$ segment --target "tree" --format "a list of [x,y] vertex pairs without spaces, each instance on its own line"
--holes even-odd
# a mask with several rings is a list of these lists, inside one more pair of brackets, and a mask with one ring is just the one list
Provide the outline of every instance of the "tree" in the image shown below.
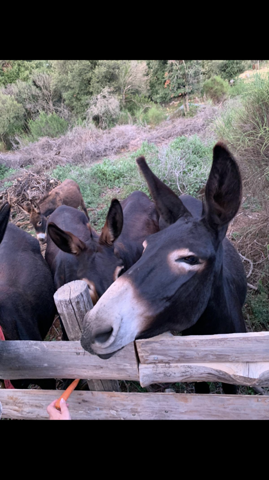
[[89,108],[87,114],[88,119],[93,120],[96,124],[102,128],[106,128],[118,118],[120,111],[120,107],[118,99],[113,95],[110,88],[107,85],[98,95],[94,96],[90,99]]
[[24,81],[29,81],[31,76],[35,72],[44,72],[48,70],[50,66],[50,62],[46,60],[0,60],[0,86],[6,86],[19,80]]
[[149,88],[149,94],[152,100],[159,103],[162,102],[169,102],[171,95],[169,91],[166,87],[166,79],[165,74],[168,69],[168,60],[148,60],[146,63],[148,68]]
[[220,63],[219,68],[219,73],[222,78],[227,80],[230,81],[230,80],[244,72],[245,68],[245,63],[247,62],[240,60],[224,60]]
[[165,87],[168,88],[171,94],[170,97],[176,97],[182,94],[183,98],[184,111],[185,115],[189,110],[189,106],[188,99],[190,93],[194,93],[201,90],[203,69],[202,61],[198,60],[169,60],[168,65],[167,72],[165,72],[165,79],[166,77]]
[[118,93],[119,89],[118,81],[121,62],[117,60],[100,60],[97,65],[93,72],[91,84],[93,95],[98,95],[105,87],[109,87],[113,92]]
[[85,118],[89,99],[92,95],[92,86],[91,84],[94,70],[97,65],[98,61],[94,60],[57,60],[51,62],[52,64],[53,86],[58,94],[62,96],[66,105],[73,111],[75,115]]
[[139,61],[134,60],[130,61],[122,61],[120,67],[119,72],[118,83],[121,97],[122,105],[125,106],[127,93],[130,95],[139,93],[145,95],[148,91],[148,75],[147,77],[148,69],[146,63]]

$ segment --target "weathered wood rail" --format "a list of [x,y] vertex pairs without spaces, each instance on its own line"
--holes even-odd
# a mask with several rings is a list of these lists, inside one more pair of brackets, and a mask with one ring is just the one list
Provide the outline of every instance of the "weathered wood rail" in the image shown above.
[[[141,386],[147,386],[153,383],[164,383],[206,381],[218,381],[240,385],[253,386],[269,386],[269,332],[239,334],[192,336],[187,337],[164,334],[150,339],[134,341],[109,359],[104,360],[83,350],[78,339],[67,342],[56,342],[14,341],[0,342],[0,378],[13,380],[25,378],[79,378],[100,383],[100,391],[74,391],[68,401],[73,419],[269,419],[269,395],[206,395],[167,393],[127,393],[117,391],[117,380],[131,380],[140,382]],[[48,419],[46,408],[49,403],[60,395],[62,391],[26,390],[10,390],[0,389],[0,397],[3,418]],[[72,323],[68,314],[69,322],[72,332]],[[105,389],[103,382],[108,382]]]

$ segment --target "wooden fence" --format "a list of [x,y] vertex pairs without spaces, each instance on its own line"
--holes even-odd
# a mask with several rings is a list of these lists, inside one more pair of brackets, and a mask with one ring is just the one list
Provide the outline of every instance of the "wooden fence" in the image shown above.
[[[150,339],[134,341],[109,359],[103,360],[85,351],[81,346],[78,338],[68,342],[54,341],[48,342],[26,341],[12,341],[0,342],[0,378],[7,379],[76,378],[87,379],[90,391],[74,391],[68,401],[72,419],[242,419],[269,419],[269,395],[228,395],[212,394],[204,395],[194,394],[143,392],[135,393],[119,392],[118,380],[130,380],[139,382],[144,387],[154,383],[166,383],[203,381],[232,383],[239,385],[263,387],[269,386],[269,332],[239,334],[192,336],[185,337],[165,334]],[[61,391],[34,389],[0,389],[0,401],[2,405],[2,418],[25,419],[48,419],[46,408],[49,403],[60,395]],[[59,306],[57,297],[61,293],[59,288],[55,300],[65,325],[65,317],[69,318],[68,335],[75,337],[79,337],[82,319],[84,314],[79,298],[86,295],[85,282],[70,282],[62,291],[66,307]],[[75,303],[78,313],[73,319],[74,330],[66,306],[69,301],[73,313]],[[76,291],[76,295],[72,297],[72,292]]]

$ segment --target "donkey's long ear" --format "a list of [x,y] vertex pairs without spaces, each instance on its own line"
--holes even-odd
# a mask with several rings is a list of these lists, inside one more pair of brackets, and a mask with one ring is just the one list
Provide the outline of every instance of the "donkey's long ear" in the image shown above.
[[32,210],[36,212],[37,214],[41,214],[40,208],[38,204],[35,202],[31,202],[32,204]]
[[53,241],[62,251],[76,255],[79,255],[82,251],[86,249],[86,245],[80,239],[70,232],[60,229],[55,223],[51,222],[48,225],[48,233]]
[[235,216],[239,208],[242,195],[242,183],[239,168],[234,158],[227,148],[223,143],[218,142],[213,149],[213,162],[205,190],[205,200],[204,207],[206,220],[212,228],[218,231],[220,236],[224,237],[229,223]]
[[19,205],[18,205],[21,209],[29,214],[31,214],[32,210],[32,203],[31,205],[30,201],[26,202],[25,204]]
[[147,164],[145,159],[142,155],[141,157],[137,158],[136,162],[146,181],[157,210],[160,216],[164,222],[168,225],[175,223],[178,218],[184,215],[191,215],[189,211],[185,207],[181,201],[175,193],[157,177],[151,170]]
[[123,213],[122,208],[120,202],[116,199],[112,199],[111,203],[106,219],[106,221],[99,238],[99,243],[103,245],[112,245],[114,241],[118,238],[122,230],[123,224]]
[[10,213],[10,204],[7,202],[6,202],[1,206],[0,213],[0,244],[2,241],[8,224]]

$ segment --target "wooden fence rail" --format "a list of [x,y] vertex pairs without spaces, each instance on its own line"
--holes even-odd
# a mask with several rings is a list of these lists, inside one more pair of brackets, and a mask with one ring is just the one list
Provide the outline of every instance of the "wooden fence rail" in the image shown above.
[[[10,341],[0,342],[0,379],[53,378],[87,379],[90,387],[94,381],[92,390],[104,391],[74,391],[69,400],[71,414],[73,419],[269,419],[269,396],[247,395],[207,395],[164,393],[127,393],[118,391],[118,380],[131,380],[140,382],[141,386],[147,386],[153,383],[160,383],[213,381],[252,386],[269,386],[269,332],[253,332],[240,334],[193,336],[184,337],[165,334],[149,339],[136,341],[128,345],[109,359],[104,360],[83,350],[78,340],[63,342]],[[48,419],[46,407],[51,401],[60,395],[62,391],[26,390],[10,390],[0,389],[0,397],[3,418]],[[81,305],[79,319],[76,324],[76,332],[73,338],[77,338],[83,322]],[[69,321],[68,331],[72,336],[72,323],[67,313]],[[85,293],[83,285],[83,297]]]
[[[18,341],[0,342],[0,378],[10,379],[33,378],[80,378],[130,380],[139,381],[142,386],[157,382],[170,383],[182,381],[224,381],[241,385],[258,386],[269,386],[269,332],[186,337],[163,335],[150,339],[137,341],[128,345],[108,360],[103,360],[82,350],[79,341],[63,342],[48,342]],[[205,395],[166,393],[139,393],[74,391],[69,400],[71,414],[74,419],[234,419],[269,419],[269,396],[215,395]],[[46,406],[62,392],[58,391],[30,390],[10,390],[0,389],[0,400],[3,410],[2,414],[3,418],[47,419]],[[242,356],[245,362],[238,362],[238,355]]]
[[[75,390],[68,400],[69,408],[72,419],[83,420],[138,420],[157,420],[161,419],[174,420],[200,420],[205,419],[226,420],[245,420],[249,419],[256,420],[269,419],[269,396],[251,395],[209,395],[166,393],[138,393],[83,391]],[[0,399],[3,409],[2,418],[25,419],[48,419],[46,408],[56,397],[55,391],[35,390],[4,390],[0,391]]]

